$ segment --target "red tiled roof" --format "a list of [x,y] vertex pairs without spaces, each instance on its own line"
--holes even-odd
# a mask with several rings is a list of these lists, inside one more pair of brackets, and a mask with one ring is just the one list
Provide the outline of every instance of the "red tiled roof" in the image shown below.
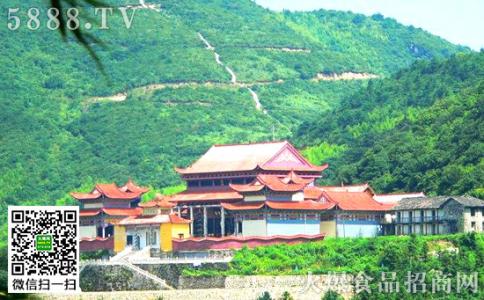
[[[289,170],[293,169],[303,171],[322,172],[328,166],[314,166],[304,159],[290,143],[285,141],[281,142],[273,142],[246,144],[228,145],[214,145],[194,163],[185,169],[179,168],[175,170],[181,174],[211,173],[224,172],[252,171],[259,168],[265,170]],[[300,164],[289,167],[283,163],[275,165],[267,164],[278,156],[283,150],[289,150]]]
[[329,202],[318,202],[310,200],[306,200],[304,201],[266,201],[265,204],[270,208],[280,210],[327,210],[333,208],[336,204]]
[[250,202],[240,201],[242,202],[230,203],[226,203],[222,202],[221,205],[224,208],[228,210],[256,210],[260,209],[264,206],[264,202]]
[[243,196],[237,192],[227,188],[225,189],[220,189],[216,190],[212,189],[207,189],[187,190],[183,192],[170,196],[170,201],[175,202],[180,202],[203,201],[209,201],[232,200],[238,200],[243,199]]
[[297,184],[302,184],[304,183],[306,185],[314,181],[314,179],[305,179],[301,177],[293,170],[291,170],[291,172],[285,177],[280,181],[284,182],[286,184],[294,183]]
[[80,216],[83,217],[95,216],[101,213],[102,212],[106,214],[106,215],[115,216],[136,216],[141,214],[142,210],[142,208],[100,208],[98,209],[90,209],[80,210]]
[[304,190],[304,198],[308,200],[318,200],[322,197],[323,193],[323,191],[318,187],[313,186],[309,187],[306,187]]
[[80,210],[79,213],[80,216],[83,217],[95,216],[101,213],[101,209],[83,209],[85,210]]
[[323,203],[310,200],[304,201],[276,201],[254,202],[244,202],[244,201],[233,203],[223,203],[221,204],[225,209],[230,210],[238,211],[243,210],[256,210],[261,209],[264,205],[271,209],[280,210],[327,210],[332,208],[336,205],[331,202],[327,202]]
[[332,191],[324,190],[324,196],[330,201],[336,203],[337,207],[343,210],[362,211],[385,211],[390,209],[393,205],[389,206],[389,205],[382,204],[373,199],[373,195],[369,191],[361,192],[352,192],[336,191]]
[[115,183],[101,184],[96,184],[94,189],[89,193],[80,193],[74,192],[70,193],[73,198],[80,200],[91,200],[100,198],[102,196],[112,199],[125,199],[129,200],[138,198],[144,193],[149,190],[148,189],[137,186],[130,180],[123,187],[118,187]]
[[256,180],[254,182],[247,184],[234,184],[230,183],[229,186],[234,190],[241,193],[253,192],[257,192],[263,190],[265,186],[265,185]]
[[281,181],[281,179],[276,176],[270,175],[258,175],[257,178],[261,183],[265,184],[268,188],[274,191],[291,192],[293,192],[302,191],[303,189],[308,183],[291,183],[287,184]]
[[184,224],[191,223],[191,220],[186,219],[181,217],[174,213],[173,213],[169,215],[170,219],[170,222],[173,224]]
[[300,183],[294,183],[290,180],[287,180],[287,183],[277,176],[273,175],[264,175],[260,174],[251,183],[243,185],[244,184],[230,184],[231,188],[238,192],[254,192],[262,190],[265,187],[273,191],[284,192],[293,192],[302,191],[304,188],[310,181],[301,179]]
[[132,181],[132,179],[129,179],[126,183],[125,185],[124,185],[119,188],[120,190],[125,192],[128,191],[134,193],[145,193],[149,191],[149,188],[139,186]]
[[116,184],[112,183],[110,184],[96,184],[96,188],[97,190],[108,198],[113,199],[133,199],[139,197],[141,193],[137,192],[137,193],[130,192],[128,191],[124,192],[120,190],[120,189]]
[[329,164],[326,164],[319,166],[314,165],[308,162],[308,166],[291,166],[293,167],[276,166],[264,165],[259,167],[263,170],[272,171],[286,171],[290,169],[297,171],[305,172],[316,172],[320,173],[325,170],[329,167]]
[[142,212],[142,208],[136,207],[138,208],[102,208],[102,211],[106,214],[112,216],[137,216],[141,214]]
[[70,195],[74,198],[78,200],[93,200],[98,198],[102,196],[102,194],[98,191],[95,188],[91,193],[87,193],[71,192]]
[[158,207],[168,209],[172,208],[176,206],[176,204],[169,201],[169,197],[165,197],[160,194],[157,194],[154,199],[151,200],[147,202],[141,203],[140,202],[139,206],[145,208],[154,207]]

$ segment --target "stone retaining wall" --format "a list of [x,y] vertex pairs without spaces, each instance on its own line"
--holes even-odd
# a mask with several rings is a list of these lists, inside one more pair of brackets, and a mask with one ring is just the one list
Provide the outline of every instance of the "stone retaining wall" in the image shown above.
[[[352,288],[351,281],[351,277],[333,276],[330,278],[325,275],[256,276],[218,276],[194,277],[182,276],[182,270],[187,267],[196,268],[215,268],[222,270],[227,268],[227,263],[209,263],[198,266],[194,266],[191,264],[146,264],[137,266],[165,280],[167,284],[177,289],[184,290],[209,289],[225,289],[229,290],[246,289],[276,291],[283,291],[286,289],[296,290],[304,292],[310,290],[324,292],[330,288],[345,294],[351,292]],[[84,292],[93,291],[118,291],[141,290],[160,290],[165,288],[157,283],[121,265],[87,265],[81,274],[81,288]],[[328,281],[338,282],[337,285]]]
[[80,284],[81,290],[85,292],[98,291],[119,291],[142,290],[160,290],[165,288],[158,283],[128,268],[121,265],[87,265],[82,271],[80,275]]
[[199,265],[195,266],[189,263],[165,264],[135,264],[139,267],[165,280],[167,284],[175,288],[183,288],[189,286],[192,288],[197,288],[196,286],[200,286],[198,288],[207,288],[207,283],[205,283],[206,279],[202,278],[194,281],[194,283],[189,282],[189,280],[183,280],[182,286],[180,283],[180,279],[182,278],[182,273],[183,269],[188,268],[196,268],[202,270],[206,268],[211,269],[222,270],[226,270],[228,267],[228,263],[203,263]]

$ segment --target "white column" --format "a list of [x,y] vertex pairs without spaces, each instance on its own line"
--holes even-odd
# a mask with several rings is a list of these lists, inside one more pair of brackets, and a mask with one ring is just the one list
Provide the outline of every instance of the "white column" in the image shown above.
[[203,206],[203,233],[204,237],[207,237],[207,208],[206,206]]
[[225,217],[224,213],[225,215],[224,208],[222,207],[220,208],[221,218],[220,224],[221,228],[221,235],[222,237],[225,236]]
[[238,236],[239,234],[239,217],[238,215],[235,219],[235,235]]
[[105,238],[105,230],[106,226],[103,222],[102,227],[102,238]]
[[193,207],[191,206],[189,207],[190,217],[191,222],[190,225],[190,232],[193,237],[194,232],[193,234],[194,227],[193,212]]

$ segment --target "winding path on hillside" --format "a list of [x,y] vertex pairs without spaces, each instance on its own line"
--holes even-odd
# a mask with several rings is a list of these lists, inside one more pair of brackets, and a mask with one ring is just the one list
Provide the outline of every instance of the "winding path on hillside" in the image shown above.
[[[276,84],[281,84],[285,82],[283,79],[273,80],[265,80],[250,82],[238,82],[236,73],[227,65],[222,62],[220,54],[216,52],[215,47],[199,32],[197,32],[198,37],[209,51],[213,52],[215,61],[219,65],[225,69],[230,76],[230,83],[213,81],[191,81],[169,82],[155,83],[133,88],[131,91],[137,91],[145,93],[167,88],[171,88],[175,89],[185,87],[211,86],[222,87],[239,87],[247,89],[254,103],[256,110],[262,111],[265,115],[269,113],[264,109],[258,95],[253,88],[254,86]],[[350,80],[365,80],[379,77],[378,75],[366,73],[344,72],[340,74],[335,73],[327,74],[319,73],[310,81],[327,81]],[[128,90],[114,95],[90,97],[82,101],[84,105],[103,102],[121,102],[127,99],[128,95]],[[262,49],[292,52],[310,52],[310,49],[296,48],[264,48]],[[131,7],[138,8],[151,9],[157,11],[161,10],[153,4],[148,4],[143,0],[139,0],[139,5]]]
[[200,39],[205,45],[207,50],[211,50],[214,54],[215,60],[217,64],[225,68],[226,71],[230,74],[231,78],[231,83],[236,85],[237,81],[237,77],[235,73],[230,67],[226,65],[221,61],[220,56],[215,50],[215,46],[214,48],[207,39],[199,32],[197,34]]
[[[215,47],[212,45],[210,43],[199,31],[197,34],[200,39],[204,44],[206,47],[206,49],[212,51],[214,54],[215,60],[217,64],[225,68],[226,71],[230,74],[231,78],[231,84],[236,85],[237,83],[237,77],[235,73],[230,67],[226,65],[221,61],[220,56],[216,51]],[[255,108],[260,111],[263,111],[267,115],[267,111],[263,109],[262,105],[256,92],[249,87],[245,87],[249,92],[255,104]]]

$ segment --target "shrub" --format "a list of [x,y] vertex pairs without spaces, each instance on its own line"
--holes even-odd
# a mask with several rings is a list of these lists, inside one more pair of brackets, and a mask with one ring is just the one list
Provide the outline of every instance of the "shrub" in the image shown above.
[[280,299],[283,300],[294,300],[294,299],[291,294],[287,291],[285,291],[281,297]]
[[342,300],[344,299],[340,294],[335,291],[331,290],[328,290],[323,296],[321,299],[324,300]]
[[267,291],[266,291],[258,298],[256,299],[259,300],[272,300],[272,297],[271,297],[269,292]]

